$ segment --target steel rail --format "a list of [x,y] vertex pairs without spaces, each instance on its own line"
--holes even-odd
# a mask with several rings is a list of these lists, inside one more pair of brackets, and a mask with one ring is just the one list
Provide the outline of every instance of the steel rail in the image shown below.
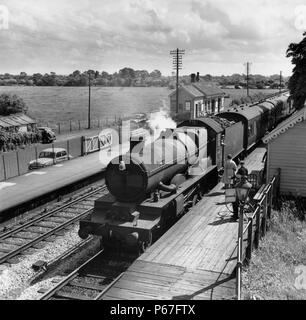
[[93,209],[91,208],[92,209],[88,209],[75,217],[72,218],[68,220],[64,223],[43,234],[23,245],[0,257],[0,264],[17,255],[23,251],[31,247],[37,243],[59,231],[79,220],[81,218],[88,215]]
[[19,232],[28,227],[31,226],[36,223],[41,221],[45,218],[57,213],[79,202],[84,200],[94,194],[100,191],[104,191],[106,188],[106,186],[102,186],[97,189],[92,191],[89,193],[71,201],[70,202],[65,204],[46,213],[25,223],[18,227],[4,233],[0,234],[0,240],[3,240],[11,236],[15,233]]
[[[0,264],[17,255],[45,239],[53,235],[78,221],[82,218],[88,215],[93,209],[93,207],[84,210],[80,213],[71,218],[65,218],[65,222],[61,223],[57,226],[51,228],[49,227],[43,227],[41,228],[52,229],[43,233],[32,231],[27,231],[26,229],[42,221],[46,218],[56,214],[85,200],[91,196],[105,190],[107,186],[103,186],[66,204],[49,212],[46,214],[26,223],[19,227],[7,232],[0,237],[0,242],[10,237],[14,238],[14,234],[17,239],[19,237],[16,234],[23,231],[28,232],[34,234],[41,234],[33,239],[26,239],[28,240],[25,244],[21,245],[15,245],[19,247],[14,249],[0,257]],[[0,250],[1,253],[1,247]]]
[[72,280],[78,276],[81,270],[94,260],[96,258],[104,252],[104,249],[102,249],[96,254],[84,263],[79,267],[72,272],[61,281],[54,287],[49,290],[40,297],[39,300],[48,300],[51,298],[59,291],[65,286]]

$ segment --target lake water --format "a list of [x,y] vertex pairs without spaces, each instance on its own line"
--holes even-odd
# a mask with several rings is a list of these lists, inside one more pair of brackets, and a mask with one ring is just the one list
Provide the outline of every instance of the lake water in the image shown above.
[[[71,120],[83,120],[87,119],[88,105],[88,87],[8,87],[0,86],[0,94],[5,93],[13,93],[23,98],[28,107],[28,114],[39,121],[48,122],[55,122]],[[169,108],[169,99],[168,95],[172,92],[168,88],[164,87],[91,87],[91,111],[92,119],[98,118],[102,119],[117,116],[122,116],[137,113],[144,113],[157,110],[163,107]]]

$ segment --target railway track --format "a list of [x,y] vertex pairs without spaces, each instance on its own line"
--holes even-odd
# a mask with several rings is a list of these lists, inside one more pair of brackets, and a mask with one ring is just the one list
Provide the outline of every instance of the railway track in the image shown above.
[[102,250],[88,260],[82,265],[58,283],[57,283],[55,287],[44,293],[40,298],[40,300],[101,300],[106,291],[122,276],[124,272],[139,255],[134,254],[113,252]]
[[106,193],[106,186],[100,186],[94,190],[71,201],[59,207],[41,215],[31,220],[12,230],[0,234],[0,264],[6,262],[29,249],[30,248],[40,249],[39,242],[46,241],[53,241],[52,236],[60,235],[60,232],[64,231],[89,214],[92,210],[94,205],[94,201]]

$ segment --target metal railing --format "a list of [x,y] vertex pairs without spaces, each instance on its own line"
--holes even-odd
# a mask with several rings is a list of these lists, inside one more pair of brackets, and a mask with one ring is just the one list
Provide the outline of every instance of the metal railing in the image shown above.
[[[247,218],[248,218],[247,224],[244,226],[243,220],[244,222],[245,209],[244,205],[240,205],[239,210],[239,221],[238,234],[236,279],[237,287],[237,299],[241,301],[242,272],[242,267],[245,260],[248,264],[252,257],[253,247],[258,248],[259,244],[260,238],[265,236],[267,231],[267,223],[271,217],[271,213],[274,200],[278,198],[279,194],[280,178],[280,169],[278,169],[278,173],[272,179],[263,189],[259,199],[257,201],[255,208]],[[247,239],[243,238],[247,232]]]

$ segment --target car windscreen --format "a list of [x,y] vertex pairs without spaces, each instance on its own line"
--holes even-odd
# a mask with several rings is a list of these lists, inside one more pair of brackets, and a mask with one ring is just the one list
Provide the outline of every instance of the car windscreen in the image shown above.
[[52,152],[42,152],[39,154],[39,158],[54,158],[54,153]]

